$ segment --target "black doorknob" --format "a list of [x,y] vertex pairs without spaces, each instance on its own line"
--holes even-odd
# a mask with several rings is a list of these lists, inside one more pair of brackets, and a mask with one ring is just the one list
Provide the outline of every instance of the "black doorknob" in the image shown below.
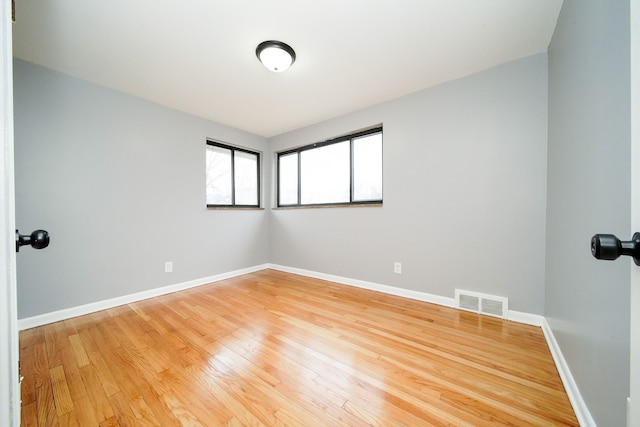
[[607,234],[597,234],[592,237],[591,242],[591,251],[593,256],[598,259],[605,260],[616,260],[619,256],[624,255],[633,257],[635,264],[640,266],[640,233],[634,233],[631,241],[620,241],[615,235]]
[[35,249],[41,249],[46,248],[49,244],[50,240],[49,233],[44,230],[37,230],[33,232],[29,235],[21,235],[16,229],[16,252],[20,252],[19,251],[20,246],[29,245]]

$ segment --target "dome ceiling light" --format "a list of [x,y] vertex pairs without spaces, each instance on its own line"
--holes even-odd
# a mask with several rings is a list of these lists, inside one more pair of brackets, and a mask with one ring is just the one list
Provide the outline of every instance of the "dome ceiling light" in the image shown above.
[[295,61],[296,55],[293,49],[285,43],[278,41],[271,40],[269,41],[265,41],[259,44],[256,49],[256,55],[265,67],[271,71],[276,72],[282,72],[288,69]]

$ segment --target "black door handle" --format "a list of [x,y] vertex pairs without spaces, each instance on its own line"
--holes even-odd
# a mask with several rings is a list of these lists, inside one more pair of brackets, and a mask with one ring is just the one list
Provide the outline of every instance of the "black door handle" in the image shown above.
[[46,248],[49,244],[50,240],[49,233],[44,230],[37,230],[33,232],[29,235],[21,235],[16,229],[16,252],[19,252],[19,248],[24,245],[30,245],[35,249],[41,249]]
[[615,235],[607,234],[597,234],[592,237],[591,242],[591,251],[593,256],[598,259],[605,260],[616,260],[620,255],[625,255],[633,257],[635,264],[640,266],[640,233],[636,232],[633,236],[631,241],[620,241]]

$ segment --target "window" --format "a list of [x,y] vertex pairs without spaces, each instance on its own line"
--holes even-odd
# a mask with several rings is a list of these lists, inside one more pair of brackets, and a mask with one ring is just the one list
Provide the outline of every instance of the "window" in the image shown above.
[[206,154],[206,199],[207,207],[260,207],[260,153],[211,141],[207,141]]
[[342,137],[282,152],[277,154],[278,192],[278,207],[382,203],[382,128],[377,128]]

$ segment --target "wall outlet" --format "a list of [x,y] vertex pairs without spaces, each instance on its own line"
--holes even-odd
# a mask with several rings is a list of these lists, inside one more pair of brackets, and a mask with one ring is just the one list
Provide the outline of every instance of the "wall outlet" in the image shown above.
[[168,273],[173,271],[173,262],[171,261],[167,261],[169,262],[165,262],[165,267],[164,269],[165,273]]
[[402,263],[400,262],[394,262],[394,273],[397,274],[402,274]]

